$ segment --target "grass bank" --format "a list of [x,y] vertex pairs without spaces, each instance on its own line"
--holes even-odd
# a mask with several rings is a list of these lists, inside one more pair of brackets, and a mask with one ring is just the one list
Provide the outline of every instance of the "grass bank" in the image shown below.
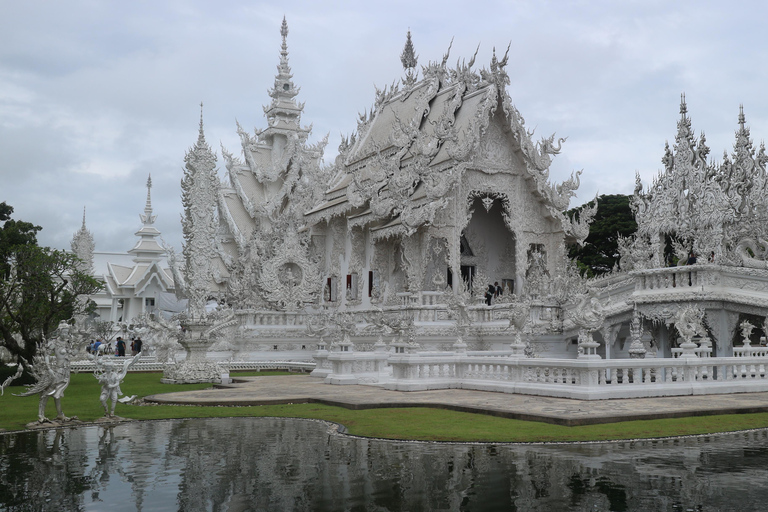
[[[318,404],[295,404],[240,407],[209,407],[160,405],[142,406],[117,404],[116,415],[137,420],[224,417],[288,417],[322,419],[343,424],[352,435],[409,440],[504,442],[579,441],[650,438],[743,430],[768,427],[768,413],[711,416],[656,420],[632,421],[598,425],[570,427],[428,408],[404,408],[353,410]],[[92,421],[104,416],[99,400],[100,386],[92,374],[74,374],[62,400],[64,414],[76,417],[83,421]],[[37,418],[38,396],[18,397],[12,396],[25,388],[14,387],[8,389],[0,399],[0,428],[8,430],[23,430],[26,424]],[[156,373],[130,373],[121,386],[126,395],[144,396],[175,391],[207,389],[211,384],[167,385],[160,383],[161,374]],[[47,412],[48,418],[56,415],[53,400],[49,400]],[[275,375],[275,372],[248,373],[248,375]]]

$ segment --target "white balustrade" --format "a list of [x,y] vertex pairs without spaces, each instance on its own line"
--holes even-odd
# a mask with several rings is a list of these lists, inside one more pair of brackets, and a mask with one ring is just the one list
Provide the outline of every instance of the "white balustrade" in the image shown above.
[[753,357],[654,359],[577,360],[571,359],[521,359],[445,354],[391,354],[388,361],[393,370],[392,377],[384,386],[389,389],[405,391],[456,388],[584,399],[596,399],[731,393],[735,392],[768,391],[768,377],[765,358]]
[[734,347],[733,352],[735,357],[768,357],[768,346],[750,346]]

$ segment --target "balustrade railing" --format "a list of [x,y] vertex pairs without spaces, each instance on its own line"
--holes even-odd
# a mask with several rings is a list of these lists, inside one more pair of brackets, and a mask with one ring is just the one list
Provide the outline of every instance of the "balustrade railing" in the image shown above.
[[743,346],[739,347],[733,347],[733,353],[735,357],[768,357],[768,346]]
[[702,277],[707,274],[717,270],[711,266],[687,265],[689,266],[661,268],[638,271],[632,273],[637,277],[635,291],[667,290],[693,288],[701,286],[705,281]]
[[[219,366],[230,371],[249,370],[278,370],[301,371],[310,371],[316,367],[315,362],[289,361],[217,361]],[[165,363],[159,362],[153,357],[146,358],[142,357],[139,362],[129,368],[128,372],[153,372],[162,371],[165,367]],[[92,372],[95,368],[95,363],[91,360],[76,361],[71,363],[70,368],[72,373]],[[108,356],[110,361],[118,361],[131,358],[120,358],[112,356]]]
[[[404,307],[413,314],[414,321],[422,323],[442,322],[455,320],[449,311],[444,299],[444,292],[421,292],[420,296],[415,294],[398,294],[398,306],[385,306],[380,309],[389,313],[396,313],[404,311]],[[308,319],[312,315],[305,312],[255,310],[237,310],[236,314],[241,325],[253,328],[266,328],[292,330],[304,330]],[[495,322],[506,322],[509,317],[509,305],[504,303],[490,305],[469,305],[466,312],[473,324],[479,324]],[[535,321],[539,321],[551,323],[553,319],[559,319],[561,315],[557,306],[548,304],[535,304],[532,308],[532,317]],[[356,323],[366,323],[373,313],[381,310],[356,310],[350,311]]]
[[391,356],[388,361],[393,370],[392,379],[386,384],[386,388],[405,391],[414,390],[452,388],[477,389],[515,393],[590,399],[698,394],[710,394],[755,391],[768,391],[768,360],[764,357],[749,357],[654,359],[575,360],[567,359],[540,359],[408,354],[401,356]]
[[[657,292],[670,293],[688,292],[694,289],[720,295],[724,297],[746,295],[751,297],[755,294],[762,295],[768,294],[768,272],[764,269],[758,269],[743,267],[728,266],[704,263],[683,266],[648,269],[632,271],[629,275],[634,277],[635,287],[634,293],[643,295]],[[745,283],[749,283],[749,287],[745,288]]]
[[[701,358],[706,357],[710,357],[712,351],[712,347],[699,347],[692,349],[692,353]],[[676,358],[681,357],[685,353],[685,349],[676,347],[670,349],[673,357]]]

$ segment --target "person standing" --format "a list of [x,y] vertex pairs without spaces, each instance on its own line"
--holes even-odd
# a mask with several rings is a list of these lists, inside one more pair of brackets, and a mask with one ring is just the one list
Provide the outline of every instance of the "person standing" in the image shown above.
[[134,346],[136,354],[140,354],[142,350],[142,341],[140,337],[137,337],[134,343]]
[[[692,250],[689,254],[688,260],[687,261],[687,265],[693,265],[697,263],[697,259],[694,252]],[[692,272],[689,272],[688,276],[689,278],[689,286],[692,286]]]
[[117,356],[122,357],[126,356],[125,355],[125,342],[122,338],[118,336],[116,341],[117,355]]

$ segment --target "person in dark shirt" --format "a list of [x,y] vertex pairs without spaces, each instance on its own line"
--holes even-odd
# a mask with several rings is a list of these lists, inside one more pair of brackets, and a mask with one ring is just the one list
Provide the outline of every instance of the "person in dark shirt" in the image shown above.
[[[697,260],[694,252],[692,250],[689,254],[688,260],[687,261],[687,265],[691,265],[696,264]],[[692,274],[693,273],[689,272],[689,286],[692,286]]]
[[123,337],[117,337],[116,342],[117,354],[120,358],[125,356],[125,341],[121,338]]

